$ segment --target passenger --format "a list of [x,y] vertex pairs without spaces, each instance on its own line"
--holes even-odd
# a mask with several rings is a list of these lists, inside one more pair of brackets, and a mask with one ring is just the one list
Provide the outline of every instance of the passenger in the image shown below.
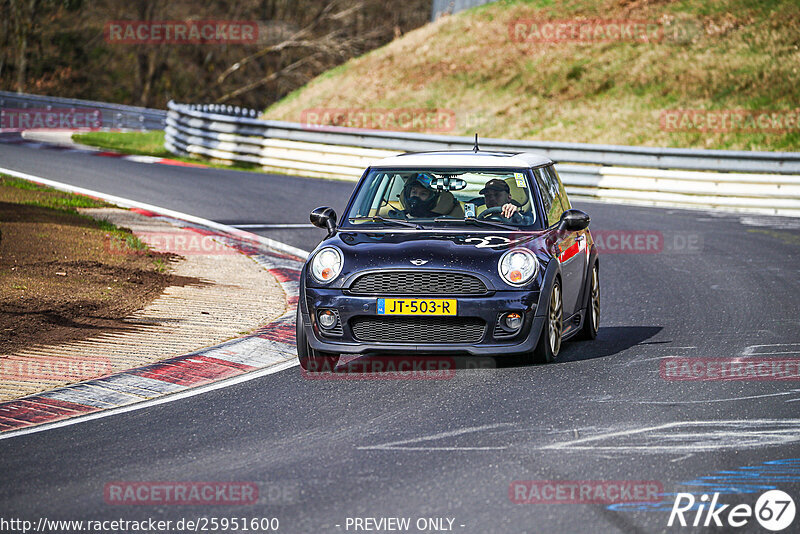
[[403,213],[408,216],[419,218],[433,218],[444,216],[459,218],[464,218],[464,212],[459,203],[449,191],[435,191],[431,184],[432,177],[422,172],[412,177],[404,186],[401,201],[404,208]]

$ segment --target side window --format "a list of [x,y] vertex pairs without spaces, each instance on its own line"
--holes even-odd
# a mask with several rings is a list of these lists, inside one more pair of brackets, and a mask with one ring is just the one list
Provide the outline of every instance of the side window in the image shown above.
[[556,171],[553,166],[546,167],[550,176],[552,185],[557,188],[558,192],[558,196],[560,200],[563,210],[565,211],[571,208],[571,205],[568,198],[564,187]]
[[[561,192],[559,187],[559,183],[552,166],[550,166],[543,169],[542,170],[546,180],[549,189],[554,200],[554,204],[557,204],[560,211],[557,215],[556,218],[560,217],[564,210],[561,198],[562,197]],[[554,214],[557,207],[553,207],[552,210]],[[554,220],[549,222],[552,224],[556,221]]]
[[558,197],[558,189],[552,187],[551,182],[544,169],[535,169],[533,172],[539,189],[541,193],[543,204],[543,209],[545,213],[547,226],[551,225],[558,221],[563,211]]

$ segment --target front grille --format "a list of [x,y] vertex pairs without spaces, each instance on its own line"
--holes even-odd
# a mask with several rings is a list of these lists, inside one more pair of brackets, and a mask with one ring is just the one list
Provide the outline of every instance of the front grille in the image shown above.
[[398,294],[408,295],[421,294],[432,295],[436,294],[447,295],[470,295],[485,294],[487,289],[483,282],[477,277],[467,274],[437,271],[389,271],[385,272],[370,273],[360,276],[350,287],[350,293],[379,295]]
[[357,340],[372,342],[434,344],[443,343],[477,343],[484,337],[485,323],[482,319],[476,318],[420,317],[356,317],[350,321],[354,336]]

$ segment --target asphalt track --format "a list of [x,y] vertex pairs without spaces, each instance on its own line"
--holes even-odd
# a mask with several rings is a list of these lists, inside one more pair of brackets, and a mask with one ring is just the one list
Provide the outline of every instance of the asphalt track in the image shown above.
[[[566,343],[555,365],[459,369],[450,380],[306,380],[297,367],[205,394],[107,418],[0,441],[0,517],[30,519],[171,519],[207,517],[279,517],[281,532],[355,532],[347,517],[409,517],[414,532],[417,518],[452,517],[454,532],[665,532],[675,492],[721,492],[720,502],[753,504],[764,488],[777,487],[800,499],[800,381],[694,381],[665,380],[660,371],[663,358],[796,358],[800,356],[800,220],[575,202],[592,216],[592,231],[661,232],[663,246],[654,252],[601,255],[602,316],[597,341]],[[0,144],[0,166],[204,217],[228,224],[304,224],[312,207],[329,204],[340,213],[353,186],[349,183],[252,173],[172,167]],[[255,506],[114,506],[104,503],[103,488],[112,481],[245,481],[258,483],[262,499]],[[664,488],[661,503],[646,505],[570,504],[516,504],[509,497],[509,484],[519,480],[604,481],[656,481]],[[315,228],[261,229],[258,233],[310,251],[324,234]],[[766,532],[752,519],[740,532]],[[673,531],[703,532],[703,527],[674,527]]]

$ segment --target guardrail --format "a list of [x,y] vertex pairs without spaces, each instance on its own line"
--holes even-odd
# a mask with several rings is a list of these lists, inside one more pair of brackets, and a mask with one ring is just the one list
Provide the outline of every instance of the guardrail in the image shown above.
[[[480,139],[481,150],[530,151],[544,154],[555,161],[563,182],[571,196],[645,205],[710,208],[748,212],[800,216],[800,153],[785,153],[678,149],[487,139]],[[302,124],[256,119],[256,111],[224,106],[192,106],[170,102],[166,125],[165,147],[179,155],[198,155],[217,160],[253,164],[271,171],[352,180],[356,180],[367,166],[377,159],[409,151],[444,150],[470,150],[474,143],[473,138],[412,133],[311,126]]]
[[431,22],[435,21],[440,17],[444,15],[451,15],[470,8],[489,3],[491,3],[496,0],[433,0],[432,7]]
[[164,130],[167,111],[163,110],[76,99],[17,93],[0,91],[0,109],[19,109],[40,108],[49,110],[56,109],[88,109],[98,111],[102,128],[113,129],[144,130]]

